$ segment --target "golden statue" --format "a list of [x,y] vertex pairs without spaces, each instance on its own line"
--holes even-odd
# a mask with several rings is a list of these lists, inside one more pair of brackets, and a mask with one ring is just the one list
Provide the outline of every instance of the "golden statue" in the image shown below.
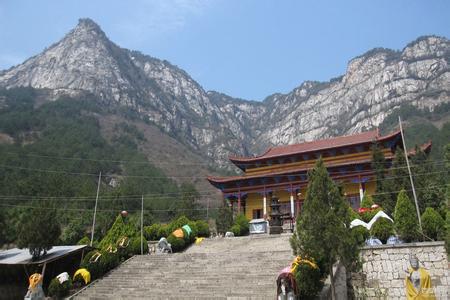
[[418,258],[413,254],[410,258],[410,267],[408,271],[407,270],[408,275],[405,280],[406,290],[406,295],[408,300],[412,299],[419,300],[435,300],[436,298],[433,291],[431,283],[431,278],[428,272],[423,267],[419,267],[419,262]]

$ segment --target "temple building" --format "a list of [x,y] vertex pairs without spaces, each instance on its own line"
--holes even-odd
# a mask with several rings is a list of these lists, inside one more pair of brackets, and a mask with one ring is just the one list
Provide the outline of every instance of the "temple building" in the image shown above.
[[[227,199],[235,213],[244,213],[249,220],[255,219],[266,218],[269,212],[269,200],[273,196],[278,197],[281,204],[281,212],[295,218],[300,211],[305,198],[308,181],[307,171],[312,169],[317,159],[321,156],[331,177],[342,185],[345,195],[351,206],[355,209],[359,208],[364,193],[370,195],[375,193],[375,180],[374,171],[371,166],[372,158],[372,144],[376,142],[384,154],[389,169],[397,147],[403,148],[401,132],[397,131],[382,137],[377,130],[352,135],[270,148],[263,155],[252,157],[229,157],[230,161],[243,171],[243,175],[227,177],[208,177],[209,182],[221,191],[225,199]],[[429,150],[431,143],[425,146],[424,150]]]

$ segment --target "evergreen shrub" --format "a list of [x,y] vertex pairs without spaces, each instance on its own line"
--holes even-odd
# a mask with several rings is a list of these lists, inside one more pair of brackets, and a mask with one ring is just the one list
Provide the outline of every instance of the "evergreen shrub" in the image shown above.
[[421,217],[423,233],[428,237],[434,240],[443,240],[445,237],[445,222],[443,218],[439,214],[436,210],[430,207],[427,207]]
[[244,214],[241,214],[237,215],[234,223],[235,225],[239,225],[240,229],[240,234],[238,235],[247,235],[249,232],[249,221]]
[[[141,253],[141,238],[139,237],[134,237],[130,242],[129,247],[128,245],[129,251],[129,253],[132,255],[140,255]],[[144,254],[148,253],[148,245],[147,241],[144,236],[143,243],[143,252]]]
[[365,227],[361,226],[356,226],[351,229],[351,234],[355,240],[358,244],[359,245],[363,245],[365,242],[368,237],[369,239],[370,233]]
[[388,238],[394,234],[394,224],[389,220],[385,218],[379,218],[373,225],[370,231],[370,234],[374,237],[378,238],[381,242],[385,244],[386,243]]
[[61,299],[69,295],[70,290],[72,287],[72,282],[70,278],[66,281],[61,284],[57,278],[56,277],[52,279],[48,288],[48,295],[55,299]]
[[92,280],[96,279],[102,276],[109,271],[119,265],[120,261],[120,256],[116,253],[111,253],[104,251],[100,251],[101,255],[96,262],[90,262],[93,255],[99,251],[93,250],[88,253],[84,258],[79,268],[86,268],[90,272]]
[[322,279],[322,275],[320,269],[311,267],[309,264],[300,264],[297,268],[295,274],[294,274],[296,281],[299,293],[299,299],[316,299],[318,293],[322,290],[324,283]]
[[241,234],[241,228],[239,224],[234,224],[230,229],[231,232],[233,232],[234,236],[240,236]]
[[445,234],[445,246],[448,254],[449,252],[450,254],[450,210],[448,210],[446,214]]
[[193,243],[194,242],[196,237],[198,237],[198,230],[197,225],[195,221],[191,221],[187,223],[191,229],[191,234],[189,236],[189,243]]
[[158,230],[156,240],[158,240],[163,237],[167,238],[171,233],[168,225],[161,224],[161,226]]
[[162,237],[159,234],[161,229],[163,225],[160,224],[160,223],[156,223],[149,226],[145,226],[144,229],[144,235],[147,240],[158,240]]
[[403,189],[398,195],[394,213],[394,227],[396,231],[400,238],[406,242],[410,242],[417,241],[419,237],[419,228],[416,211],[412,202],[409,198]]
[[117,243],[121,238],[126,237],[130,239],[134,237],[139,235],[133,223],[128,221],[123,217],[119,214],[116,219],[114,223],[105,236],[99,244],[100,249],[105,249],[112,245],[117,245]]
[[200,220],[199,220],[195,222],[197,229],[197,233],[198,237],[209,237],[210,234],[209,225],[206,221]]
[[174,252],[179,252],[185,249],[186,245],[185,240],[180,238],[175,237],[173,234],[170,234],[167,239],[167,240],[171,245],[173,253]]
[[88,237],[84,237],[80,239],[77,243],[77,245],[90,245],[90,239]]
[[176,229],[180,228],[185,225],[189,223],[190,220],[185,216],[181,216],[179,217],[173,221],[168,225],[169,229],[168,234],[173,233]]

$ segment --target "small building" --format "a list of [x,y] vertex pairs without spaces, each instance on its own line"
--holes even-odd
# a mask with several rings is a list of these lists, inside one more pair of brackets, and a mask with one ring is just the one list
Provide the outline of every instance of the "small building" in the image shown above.
[[22,299],[26,293],[29,284],[28,279],[33,273],[39,273],[43,275],[43,287],[46,292],[51,280],[60,273],[65,272],[73,274],[79,267],[85,252],[89,252],[92,248],[86,245],[77,245],[73,246],[55,246],[50,249],[45,256],[33,261],[28,249],[20,249],[16,248],[0,251],[0,299]]
[[[357,134],[270,148],[260,156],[250,157],[229,157],[230,161],[243,171],[243,175],[227,177],[208,177],[209,182],[221,191],[235,213],[244,213],[249,220],[254,219],[267,218],[271,197],[276,195],[281,203],[280,211],[292,217],[296,217],[300,212],[305,198],[308,181],[307,171],[312,169],[317,159],[321,156],[332,179],[341,184],[345,195],[350,204],[354,209],[358,209],[364,193],[371,195],[375,193],[375,176],[371,165],[372,161],[372,144],[377,143],[384,155],[387,162],[386,167],[389,168],[397,148],[403,148],[401,132],[397,131],[382,137],[378,130],[374,130]],[[431,142],[425,146],[424,150],[430,150]]]

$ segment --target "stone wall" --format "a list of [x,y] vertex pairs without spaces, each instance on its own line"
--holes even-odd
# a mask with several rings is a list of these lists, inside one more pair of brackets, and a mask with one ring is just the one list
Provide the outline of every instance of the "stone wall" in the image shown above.
[[405,283],[406,271],[409,267],[409,258],[411,254],[416,255],[420,262],[420,266],[424,267],[430,274],[432,281],[432,286],[437,299],[449,299],[450,283],[447,254],[444,246],[444,242],[422,242],[397,245],[385,245],[365,247],[361,250],[361,255],[363,263],[362,268],[362,272],[358,274],[354,274],[353,279],[355,292],[359,297],[369,299],[405,299]]

